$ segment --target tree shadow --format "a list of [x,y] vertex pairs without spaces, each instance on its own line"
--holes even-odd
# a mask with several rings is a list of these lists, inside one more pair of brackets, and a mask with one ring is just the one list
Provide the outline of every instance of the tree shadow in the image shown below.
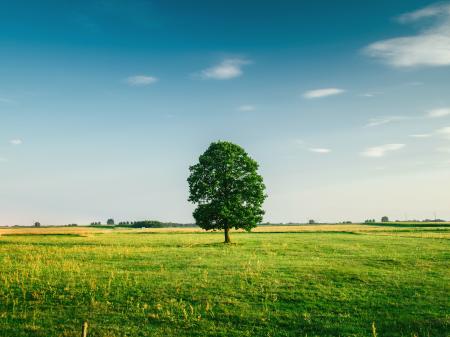
[[193,247],[229,247],[242,245],[241,243],[237,243],[233,242],[229,243],[219,242],[215,242],[213,243],[201,243],[190,245]]

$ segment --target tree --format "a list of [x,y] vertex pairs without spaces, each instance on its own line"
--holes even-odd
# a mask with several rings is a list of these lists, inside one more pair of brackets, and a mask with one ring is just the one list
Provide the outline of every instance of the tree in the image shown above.
[[114,225],[114,219],[111,218],[107,220],[107,225]]
[[315,224],[316,223],[315,220],[311,219],[307,222],[310,224]]
[[40,227],[41,226],[40,222],[35,222],[34,225],[36,227]]
[[387,216],[383,216],[381,219],[381,222],[389,222],[389,218]]
[[266,196],[264,192],[265,188],[262,177],[257,173],[258,163],[247,155],[243,148],[230,142],[220,141],[212,143],[209,147],[199,158],[199,162],[189,168],[190,172],[188,179],[190,195],[188,201],[198,204],[193,214],[197,225],[206,230],[224,230],[225,243],[230,243],[229,229],[233,228],[237,229],[241,228],[249,231],[262,221],[264,213],[262,206]]

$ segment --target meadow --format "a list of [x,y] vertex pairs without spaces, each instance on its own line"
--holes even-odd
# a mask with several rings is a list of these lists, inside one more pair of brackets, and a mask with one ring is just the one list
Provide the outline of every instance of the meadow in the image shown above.
[[84,227],[30,228],[0,229],[0,336],[80,336],[82,323],[88,321],[88,336],[400,336],[450,336],[450,225],[439,227],[347,225],[260,227],[253,233],[232,232],[232,245],[224,245],[222,232],[207,233],[195,228],[171,229],[97,229]]

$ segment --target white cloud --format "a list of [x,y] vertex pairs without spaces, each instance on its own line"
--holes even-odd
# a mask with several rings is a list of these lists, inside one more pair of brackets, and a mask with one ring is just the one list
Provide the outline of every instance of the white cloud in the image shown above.
[[447,13],[445,12],[450,12],[450,5],[444,4],[437,4],[431,5],[413,12],[406,13],[402,15],[397,20],[402,23],[407,23],[416,21],[421,19],[438,16]]
[[345,90],[337,88],[325,88],[321,89],[317,89],[308,91],[303,94],[303,97],[308,99],[312,99],[319,98],[341,94],[345,92]]
[[24,142],[20,139],[13,139],[9,141],[10,144],[15,145],[20,145]]
[[256,110],[256,107],[253,105],[242,105],[237,108],[238,111],[249,112],[247,111],[252,111]]
[[367,122],[366,127],[371,127],[378,126],[404,120],[410,119],[410,117],[404,116],[387,116],[385,117],[381,117],[373,118],[369,119],[368,124]]
[[409,137],[414,138],[429,138],[432,136],[429,134],[412,134],[410,135],[409,136]]
[[309,148],[308,150],[311,152],[322,154],[326,154],[331,152],[331,150],[326,148]]
[[368,157],[383,157],[387,152],[396,151],[401,149],[405,147],[405,144],[386,144],[384,145],[367,148],[366,150],[362,152],[362,155]]
[[439,109],[434,109],[427,112],[426,116],[429,118],[438,118],[448,116],[450,115],[450,108],[437,108]]
[[370,91],[360,95],[361,97],[365,97],[369,98],[377,96],[382,94],[382,92],[378,91]]
[[[387,116],[383,117],[371,118],[365,126],[366,127],[371,127],[378,126],[391,123],[396,122],[407,120],[418,120],[428,118],[438,118],[448,116],[450,116],[450,108],[440,108],[427,111],[425,115],[421,116]],[[421,138],[420,136],[415,138]]]
[[332,150],[328,148],[313,147],[309,147],[313,145],[311,145],[307,142],[302,139],[293,139],[294,143],[300,148],[305,151],[308,151],[313,153],[322,154],[327,154],[331,152],[332,152]]
[[146,86],[157,82],[158,80],[158,78],[152,76],[142,75],[134,75],[136,76],[131,76],[125,79],[126,83],[130,85],[131,86]]
[[416,138],[428,138],[436,136],[440,136],[447,139],[450,139],[450,126],[446,126],[436,130],[432,133],[424,134],[413,134],[409,135],[409,137]]
[[213,67],[206,69],[201,72],[201,78],[205,79],[226,80],[235,78],[240,76],[243,74],[242,67],[247,64],[252,63],[248,60],[237,58],[233,58],[231,59],[226,59],[219,64]]
[[416,35],[403,37],[399,37],[375,42],[366,47],[365,51],[369,56],[378,58],[395,67],[432,66],[445,66],[450,65],[450,4],[446,3],[444,4],[437,4],[400,16],[399,21],[403,23],[408,23],[417,21],[426,18],[433,18],[433,22],[430,28],[421,31]]
[[436,133],[444,137],[445,138],[450,139],[450,126],[446,126],[448,127],[439,128],[441,129],[436,130]]

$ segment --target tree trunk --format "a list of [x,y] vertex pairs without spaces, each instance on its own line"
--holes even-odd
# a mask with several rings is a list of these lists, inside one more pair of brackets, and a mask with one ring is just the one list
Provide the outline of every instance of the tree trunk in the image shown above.
[[230,237],[229,234],[229,227],[227,226],[225,226],[224,231],[225,236],[225,240],[224,243],[231,243]]

